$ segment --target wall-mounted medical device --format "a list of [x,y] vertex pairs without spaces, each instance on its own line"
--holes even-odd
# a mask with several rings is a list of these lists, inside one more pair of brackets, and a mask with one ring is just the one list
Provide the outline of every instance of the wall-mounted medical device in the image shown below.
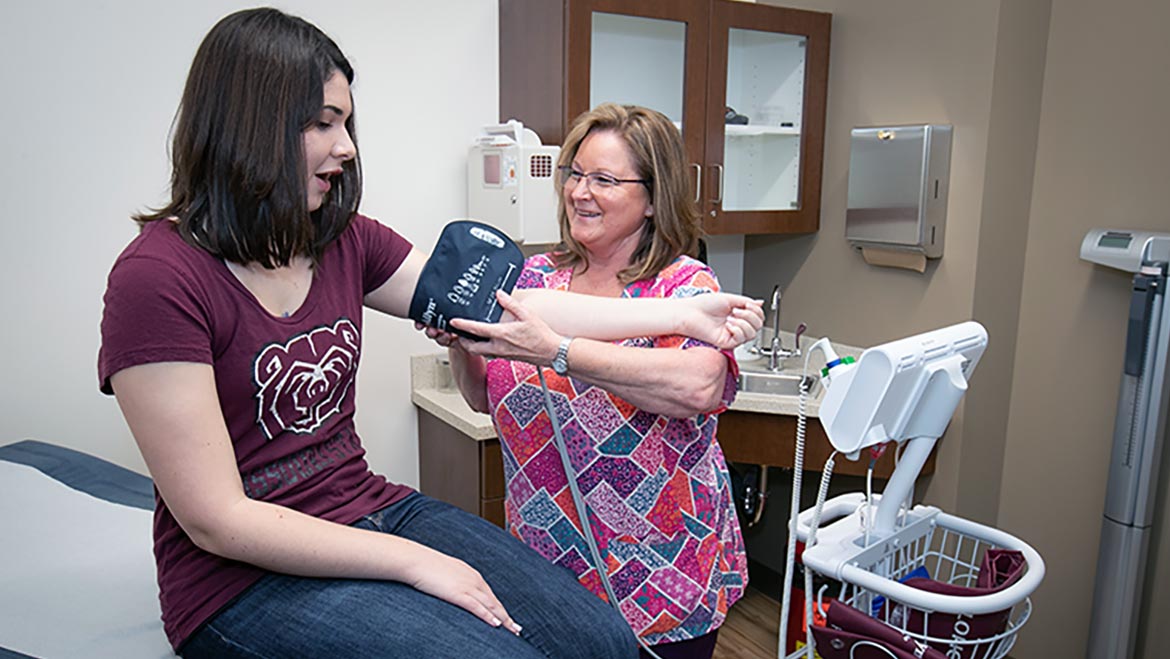
[[1087,658],[1094,659],[1134,656],[1138,625],[1155,514],[1161,459],[1170,417],[1170,382],[1166,376],[1170,359],[1170,295],[1166,292],[1170,270],[1170,233],[1097,228],[1087,232],[1079,252],[1082,259],[1133,274],[1127,318],[1116,319],[1120,328],[1124,319],[1125,346],[1101,532]]
[[951,125],[927,125],[857,128],[852,130],[846,218],[846,238],[852,246],[910,252],[937,259],[943,254],[952,136]]
[[977,322],[970,321],[866,349],[857,361],[829,369],[827,376],[832,379],[821,405],[820,420],[833,447],[842,453],[853,454],[861,449],[892,441],[903,441],[917,437],[941,437],[987,344],[987,331]]
[[906,499],[934,444],[944,433],[987,344],[987,332],[980,323],[969,321],[866,349],[855,363],[830,356],[826,370],[827,389],[819,411],[820,420],[834,449],[855,459],[860,450],[888,442],[910,442],[887,486],[885,495],[876,515],[876,530],[891,533],[898,507]]
[[471,146],[468,161],[468,216],[497,227],[518,243],[536,244],[560,242],[557,220],[557,201],[554,185],[559,147],[542,145],[538,135],[518,121],[511,120],[504,124],[486,126]]

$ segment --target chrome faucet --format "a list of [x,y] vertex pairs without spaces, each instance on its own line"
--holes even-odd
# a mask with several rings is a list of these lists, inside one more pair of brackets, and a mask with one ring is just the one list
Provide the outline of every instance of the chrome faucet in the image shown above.
[[773,313],[773,335],[770,347],[769,356],[769,369],[774,371],[778,369],[781,356],[782,347],[779,334],[780,305],[782,296],[781,287],[777,284],[772,291],[771,302],[771,310]]
[[796,330],[794,347],[790,350],[783,348],[779,334],[780,306],[782,295],[781,287],[777,284],[772,291],[770,309],[773,313],[773,336],[769,348],[758,348],[757,352],[769,355],[769,371],[780,371],[780,360],[785,358],[801,356],[800,345],[800,339],[806,328],[805,323],[800,323]]

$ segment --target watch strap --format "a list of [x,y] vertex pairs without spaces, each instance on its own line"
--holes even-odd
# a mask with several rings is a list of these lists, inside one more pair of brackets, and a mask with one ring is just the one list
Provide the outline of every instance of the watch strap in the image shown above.
[[567,356],[570,345],[574,337],[564,337],[559,346],[551,365],[554,371],[559,375],[565,375],[568,370],[568,363]]

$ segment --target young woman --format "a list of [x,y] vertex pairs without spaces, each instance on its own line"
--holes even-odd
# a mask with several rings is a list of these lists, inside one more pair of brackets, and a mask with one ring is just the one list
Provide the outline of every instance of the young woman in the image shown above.
[[[363,306],[404,318],[425,257],[391,229],[357,213],[361,184],[350,86],[354,71],[333,41],[314,26],[273,9],[253,9],[226,16],[208,33],[194,57],[174,129],[171,199],[161,210],[138,217],[142,232],[121,254],[108,277],[98,377],[103,392],[115,395],[156,484],[155,547],[164,627],[175,650],[187,656],[619,657],[636,655],[636,644],[623,620],[566,574],[489,523],[370,473],[354,424],[354,380],[360,357]],[[762,316],[757,305],[729,297],[672,310],[665,321],[628,307],[633,321],[735,342],[753,336]],[[589,324],[571,304],[531,297],[534,310],[555,315],[562,331]],[[526,316],[529,307],[509,300],[512,311]]]

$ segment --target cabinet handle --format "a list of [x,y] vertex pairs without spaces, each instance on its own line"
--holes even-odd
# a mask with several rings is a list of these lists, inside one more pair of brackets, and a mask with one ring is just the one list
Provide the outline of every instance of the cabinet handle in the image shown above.
[[698,163],[691,163],[690,166],[694,168],[696,172],[695,185],[696,184],[694,201],[696,204],[700,203],[701,197],[702,169]]
[[711,201],[717,204],[721,204],[724,191],[724,167],[720,164],[717,163],[710,166],[718,170],[718,178],[717,197]]

